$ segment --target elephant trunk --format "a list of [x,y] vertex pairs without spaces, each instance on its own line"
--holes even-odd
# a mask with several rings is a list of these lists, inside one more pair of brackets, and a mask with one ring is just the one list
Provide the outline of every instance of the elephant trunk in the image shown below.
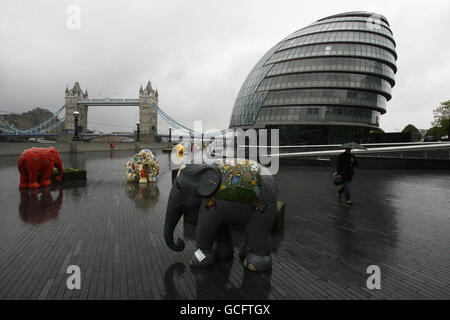
[[177,239],[176,244],[174,241],[173,236],[175,228],[181,218],[183,214],[183,208],[180,199],[178,199],[178,195],[174,194],[177,192],[173,189],[172,189],[168,202],[166,213],[164,229],[164,233],[165,241],[168,247],[175,251],[182,251],[186,245],[182,239]]

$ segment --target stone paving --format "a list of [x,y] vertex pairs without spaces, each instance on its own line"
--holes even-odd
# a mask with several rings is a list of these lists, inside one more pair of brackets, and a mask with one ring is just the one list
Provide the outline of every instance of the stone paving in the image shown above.
[[[64,167],[86,168],[88,179],[85,183],[69,182],[33,193],[18,191],[17,157],[0,157],[0,205],[0,299],[450,299],[450,172],[441,171],[357,170],[353,184],[354,206],[349,207],[339,201],[330,178],[332,170],[326,167],[282,166],[276,178],[282,200],[286,203],[286,217],[284,230],[273,235],[273,270],[255,274],[244,269],[237,254],[242,235],[240,231],[232,231],[236,254],[231,260],[218,260],[213,267],[206,269],[191,269],[187,262],[195,248],[195,226],[185,223],[178,224],[175,236],[186,239],[186,249],[179,254],[167,248],[163,239],[163,223],[171,181],[167,155],[157,151],[162,173],[156,185],[146,188],[125,184],[124,165],[134,151],[80,153],[63,155]],[[377,264],[381,271],[381,290],[366,289],[366,267]],[[81,290],[67,290],[68,265],[78,265],[81,270]]]

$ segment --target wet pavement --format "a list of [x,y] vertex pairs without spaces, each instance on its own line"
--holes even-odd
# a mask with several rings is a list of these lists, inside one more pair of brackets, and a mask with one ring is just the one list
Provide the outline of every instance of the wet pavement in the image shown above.
[[[179,223],[175,235],[186,239],[186,249],[179,254],[167,248],[163,239],[164,214],[171,185],[171,176],[168,165],[168,155],[154,149],[159,160],[162,172],[157,183],[146,188],[124,182],[124,165],[135,151],[95,152],[80,154],[62,154],[64,167],[86,168],[88,181],[82,183],[73,181],[34,192],[20,191],[16,157],[0,157],[0,299],[450,299],[450,171],[388,170],[357,170],[352,184],[354,205],[350,208],[336,197],[337,188],[331,184],[331,168],[283,165],[276,177],[281,199],[286,203],[285,228],[273,235],[273,270],[256,274],[244,269],[236,252],[243,233],[236,230],[232,232],[236,254],[232,260],[218,260],[213,267],[206,269],[191,269],[187,262],[195,248],[195,225]],[[69,276],[66,272],[68,265],[78,265],[81,270],[81,290],[67,290],[66,281]],[[381,269],[381,290],[368,290],[366,268],[375,264]]]

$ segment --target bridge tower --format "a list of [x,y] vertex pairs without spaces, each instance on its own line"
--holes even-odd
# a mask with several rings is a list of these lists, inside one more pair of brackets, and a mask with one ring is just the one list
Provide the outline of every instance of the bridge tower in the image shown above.
[[139,111],[140,131],[143,141],[150,140],[154,140],[154,135],[157,131],[157,111],[152,106],[153,104],[158,106],[158,91],[153,89],[150,81],[149,80],[145,89],[143,89],[141,84],[139,92]]
[[76,103],[80,100],[88,99],[88,94],[87,89],[84,93],[81,88],[78,81],[76,81],[72,89],[69,90],[66,86],[65,95],[65,117],[64,132],[69,134],[74,132],[74,121],[73,112],[77,110],[80,114],[78,121],[79,126],[83,133],[87,131],[87,125],[88,105],[82,105]]

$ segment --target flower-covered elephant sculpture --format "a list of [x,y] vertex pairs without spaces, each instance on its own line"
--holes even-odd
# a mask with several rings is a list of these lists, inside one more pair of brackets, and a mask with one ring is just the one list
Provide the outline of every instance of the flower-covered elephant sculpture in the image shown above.
[[[35,189],[39,188],[40,186],[45,187],[49,186],[51,182],[50,178],[53,172],[55,166],[58,170],[58,174],[54,180],[59,181],[62,179],[63,173],[62,161],[56,148],[52,147],[48,148],[38,148],[34,147],[24,151],[20,156],[18,162],[18,167],[20,174],[20,183],[19,188],[24,189],[24,188]],[[41,181],[39,185],[38,181],[38,174],[41,173]]]
[[142,149],[139,153],[135,155],[129,160],[125,166],[126,170],[125,172],[126,176],[126,180],[129,182],[138,182],[144,184],[148,182],[155,182],[156,178],[159,173],[159,165],[157,159],[149,149]]
[[270,269],[272,265],[271,252],[271,232],[277,213],[277,203],[278,193],[276,184],[272,176],[261,170],[267,170],[257,163],[246,160],[221,160],[214,164],[187,164],[179,173],[173,184],[169,198],[166,213],[164,231],[165,241],[169,248],[176,251],[182,251],[185,245],[183,240],[179,239],[175,242],[173,236],[174,230],[183,213],[198,211],[198,218],[196,234],[197,249],[190,260],[190,265],[194,267],[205,267],[210,265],[214,262],[216,257],[223,258],[229,258],[233,256],[233,246],[231,236],[227,226],[240,224],[245,226],[245,240],[240,249],[239,253],[243,260],[244,266],[253,271],[261,271]]

